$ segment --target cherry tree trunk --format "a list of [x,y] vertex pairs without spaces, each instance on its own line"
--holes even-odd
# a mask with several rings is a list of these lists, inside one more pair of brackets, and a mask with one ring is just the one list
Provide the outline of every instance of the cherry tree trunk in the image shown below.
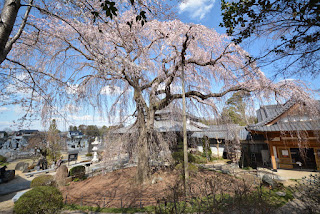
[[149,159],[148,140],[149,137],[146,129],[142,129],[139,134],[138,143],[138,157],[137,176],[136,174],[138,183],[142,183],[150,176]]
[[20,0],[5,0],[4,3],[3,7],[0,14],[1,21],[0,22],[0,64],[3,62],[7,55],[10,50],[11,49],[7,47],[7,43],[8,41],[17,17],[18,12],[20,8]]
[[140,91],[135,91],[135,98],[137,106],[137,119],[136,124],[138,129],[137,150],[138,160],[137,173],[136,178],[139,183],[143,183],[149,178],[150,174],[150,169],[149,162],[150,156],[149,145],[153,143],[153,132],[154,118],[155,112],[152,108],[148,108],[145,104],[145,102]]

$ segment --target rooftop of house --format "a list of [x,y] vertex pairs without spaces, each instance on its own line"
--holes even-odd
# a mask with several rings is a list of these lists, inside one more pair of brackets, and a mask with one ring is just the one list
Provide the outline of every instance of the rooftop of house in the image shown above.
[[[320,130],[320,121],[318,117],[309,115],[305,112],[304,113],[300,112],[300,113],[296,115],[291,115],[287,113],[296,106],[300,104],[292,99],[283,104],[261,106],[257,111],[258,123],[247,126],[247,130],[253,131],[264,132],[290,131],[304,130],[305,131]],[[320,111],[320,102],[318,102],[317,107]]]
[[237,124],[224,124],[220,125],[214,125],[208,126],[210,127],[199,132],[192,133],[192,137],[199,138],[207,137],[209,138],[227,140],[232,140],[236,138],[236,137],[240,140],[247,140],[248,138],[248,132],[245,128],[244,126],[241,126]]
[[23,129],[25,130],[20,130],[17,132],[24,133],[31,133],[40,132],[37,130],[27,130]]
[[72,135],[82,135],[84,134],[80,131],[69,131],[69,134]]
[[[179,132],[183,130],[183,126],[182,123],[172,119],[168,119],[166,120],[159,120],[161,121],[155,120],[154,123],[154,127],[155,131],[160,132]],[[113,133],[121,134],[128,133],[132,133],[136,131],[136,128],[132,125],[130,126],[122,127],[122,128],[114,130]],[[188,124],[187,122],[187,131],[193,132],[200,131],[201,131],[201,128],[195,124],[193,124],[189,122]]]

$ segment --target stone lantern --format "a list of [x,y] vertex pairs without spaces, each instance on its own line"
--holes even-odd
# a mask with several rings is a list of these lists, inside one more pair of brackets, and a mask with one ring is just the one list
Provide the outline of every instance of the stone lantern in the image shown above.
[[94,142],[90,143],[93,145],[92,152],[93,150],[93,157],[92,162],[97,162],[99,161],[97,152],[98,150],[98,145],[101,143],[98,141],[98,137],[96,137]]

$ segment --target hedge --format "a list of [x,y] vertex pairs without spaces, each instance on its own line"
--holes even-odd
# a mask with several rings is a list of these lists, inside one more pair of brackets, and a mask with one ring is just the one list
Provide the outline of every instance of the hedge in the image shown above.
[[85,176],[85,166],[77,166],[70,169],[70,176],[74,177],[72,178],[76,178],[83,179]]
[[31,188],[39,186],[56,186],[56,183],[53,176],[51,175],[42,175],[33,179],[30,186],[31,186]]
[[57,188],[50,186],[39,186],[34,188],[22,195],[19,199],[14,205],[14,213],[17,214],[54,214],[59,213],[63,206],[63,197],[61,193]]

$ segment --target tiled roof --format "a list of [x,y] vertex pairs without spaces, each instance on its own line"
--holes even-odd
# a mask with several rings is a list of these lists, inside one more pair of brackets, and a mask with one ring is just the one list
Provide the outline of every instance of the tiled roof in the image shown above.
[[286,131],[297,131],[301,130],[305,131],[320,130],[320,121],[318,120],[316,121],[309,121],[289,122],[283,122],[275,124],[268,126],[265,125],[261,126],[248,126],[248,130],[266,132]]
[[237,136],[239,140],[246,140],[248,135],[248,131],[245,128],[245,127],[237,125],[238,124],[225,124],[221,125],[213,125],[206,129],[200,132],[196,132],[192,134],[192,137],[198,138],[202,138],[205,136],[209,137],[207,138],[221,139],[228,140],[232,140]]
[[[320,120],[313,117],[311,121],[309,117],[302,120],[297,116],[286,117],[289,119],[286,121],[279,121],[271,125],[270,123],[285,113],[297,103],[293,100],[289,100],[289,101],[282,105],[272,105],[262,106],[257,112],[258,122],[257,124],[249,125],[246,129],[250,131],[268,132],[287,131],[297,131],[302,130],[307,131],[316,130],[320,130]],[[320,102],[319,105],[320,107]]]
[[282,105],[281,104],[275,105],[274,105],[260,106],[262,107],[258,110],[257,111],[258,123],[254,125],[265,125],[276,119],[276,118],[280,116],[287,111],[296,104],[296,102],[292,100],[289,100],[289,101]]
[[[170,131],[174,132],[178,132],[183,130],[183,126],[182,122],[180,122],[172,120],[166,120],[162,121],[154,121],[154,127],[155,131],[160,132],[170,132]],[[136,131],[136,128],[132,125],[130,126],[124,127],[116,130],[112,133],[121,134],[128,133],[132,133]],[[187,123],[187,131],[194,132],[200,131],[202,130],[193,125]]]

